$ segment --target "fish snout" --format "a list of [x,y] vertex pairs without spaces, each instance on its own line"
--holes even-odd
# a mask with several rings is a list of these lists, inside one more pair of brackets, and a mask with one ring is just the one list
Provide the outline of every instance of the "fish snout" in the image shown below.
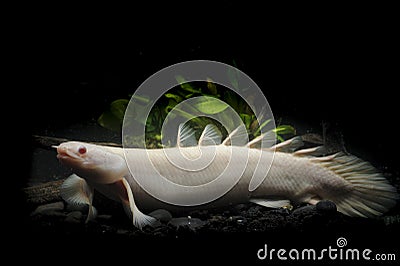
[[60,159],[64,158],[65,157],[69,157],[68,154],[69,156],[68,152],[68,148],[62,145],[60,145],[55,147],[57,150],[57,158]]
[[61,159],[66,159],[76,158],[80,157],[76,155],[73,151],[73,148],[71,151],[71,148],[66,145],[61,144],[57,146],[52,146],[57,149],[57,158],[63,160]]

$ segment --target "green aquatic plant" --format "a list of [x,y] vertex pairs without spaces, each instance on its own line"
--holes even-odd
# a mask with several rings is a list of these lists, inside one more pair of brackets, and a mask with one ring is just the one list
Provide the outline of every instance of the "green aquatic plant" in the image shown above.
[[[174,110],[174,115],[178,114],[183,117],[188,119],[191,126],[199,132],[208,124],[215,124],[220,130],[225,138],[227,133],[223,126],[213,119],[206,116],[194,117],[188,112],[177,107],[177,105],[193,97],[203,96],[193,103],[190,107],[195,113],[197,111],[206,115],[214,115],[219,114],[224,115],[223,112],[229,106],[239,115],[245,126],[249,135],[250,140],[260,135],[262,129],[270,123],[272,119],[263,119],[259,125],[259,121],[253,111],[245,100],[233,91],[215,83],[210,78],[205,82],[187,82],[183,77],[179,75],[175,77],[180,85],[171,89],[160,98],[153,107],[145,122],[145,131],[146,147],[160,147],[161,131],[164,122],[171,110]],[[110,104],[109,108],[100,115],[98,122],[101,126],[114,131],[121,131],[125,112],[129,102],[129,99],[117,99]],[[285,136],[295,134],[295,129],[289,125],[279,125],[272,130],[279,141],[283,141]],[[239,85],[238,75],[233,71],[229,71],[228,77],[233,87],[237,88]],[[142,97],[137,100],[145,106],[150,103],[148,99]],[[228,118],[223,121],[231,121]]]

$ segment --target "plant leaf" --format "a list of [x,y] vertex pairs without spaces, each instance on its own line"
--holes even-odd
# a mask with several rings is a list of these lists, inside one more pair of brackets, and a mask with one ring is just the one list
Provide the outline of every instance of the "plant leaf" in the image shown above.
[[194,93],[201,93],[201,91],[202,90],[193,88],[191,84],[187,82],[183,76],[178,75],[174,77],[180,85],[181,88],[189,92]]
[[164,96],[168,98],[173,99],[178,103],[182,101],[183,99],[182,97],[176,94],[170,93],[165,93]]
[[194,105],[194,107],[202,113],[210,115],[219,113],[223,111],[227,108],[229,107],[229,105],[222,101],[212,97],[201,97]]
[[249,129],[251,122],[252,122],[251,115],[243,113],[240,113],[239,116],[240,116],[242,120],[245,125],[246,129]]
[[272,119],[268,119],[262,123],[254,133],[254,135],[256,135],[260,132],[262,128],[266,126],[271,120]]
[[150,103],[150,100],[148,96],[144,96],[132,95],[133,96],[129,96],[131,97],[138,101],[139,102],[146,104]]
[[276,137],[280,142],[283,142],[284,140],[282,136],[281,138],[281,136],[277,134]]
[[98,121],[99,125],[103,127],[113,131],[120,132],[122,128],[122,121],[116,117],[115,116],[109,109],[101,114],[97,121]]
[[218,93],[216,85],[210,78],[207,78],[207,87],[211,94],[213,95],[217,95]]
[[170,99],[168,103],[168,104],[164,109],[166,113],[170,112],[177,104],[177,103],[174,99]]
[[120,123],[122,123],[127,106],[129,102],[129,100],[125,99],[117,99],[110,104],[110,110],[113,115],[119,120],[122,122]]
[[279,135],[290,134],[296,134],[295,128],[293,126],[287,125],[281,125],[272,130],[277,134]]
[[231,84],[235,89],[239,89],[239,73],[236,69],[230,68],[229,67],[227,74],[228,74],[228,78]]

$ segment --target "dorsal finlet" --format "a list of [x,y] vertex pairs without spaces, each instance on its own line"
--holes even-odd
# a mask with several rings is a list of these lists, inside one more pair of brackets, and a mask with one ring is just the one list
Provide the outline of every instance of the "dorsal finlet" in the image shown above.
[[275,144],[276,142],[276,133],[271,130],[271,131],[266,132],[255,138],[253,140],[246,144],[247,147],[252,148],[269,148]]
[[229,135],[222,143],[222,145],[245,146],[248,142],[248,134],[246,128],[244,124],[241,124],[241,125],[232,131]]
[[293,152],[304,145],[304,144],[300,136],[297,136],[290,139],[277,144],[271,147],[270,149],[273,150],[281,152],[286,152],[291,153]]
[[181,123],[178,128],[177,145],[179,147],[186,147],[195,146],[197,145],[197,141],[195,137],[195,133],[193,129],[186,123]]
[[294,152],[293,155],[296,156],[318,156],[325,155],[326,151],[326,150],[325,146],[318,146],[316,147],[308,148],[299,150]]
[[204,129],[199,139],[198,144],[199,146],[218,145],[222,142],[221,141],[222,136],[220,132],[216,126],[212,124],[208,124]]

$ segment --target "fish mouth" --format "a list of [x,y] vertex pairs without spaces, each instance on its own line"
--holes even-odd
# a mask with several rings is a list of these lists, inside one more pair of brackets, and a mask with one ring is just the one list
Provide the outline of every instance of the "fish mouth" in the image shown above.
[[58,161],[63,165],[72,169],[76,169],[78,166],[82,164],[82,158],[80,158],[73,154],[66,152],[63,151],[58,153],[57,156]]
[[69,159],[73,158],[67,154],[63,154],[59,153],[58,155],[57,153],[57,159],[62,160]]
[[60,146],[58,146],[57,149],[57,158],[60,160],[80,160],[81,158],[81,157],[72,152],[70,152],[67,148]]

